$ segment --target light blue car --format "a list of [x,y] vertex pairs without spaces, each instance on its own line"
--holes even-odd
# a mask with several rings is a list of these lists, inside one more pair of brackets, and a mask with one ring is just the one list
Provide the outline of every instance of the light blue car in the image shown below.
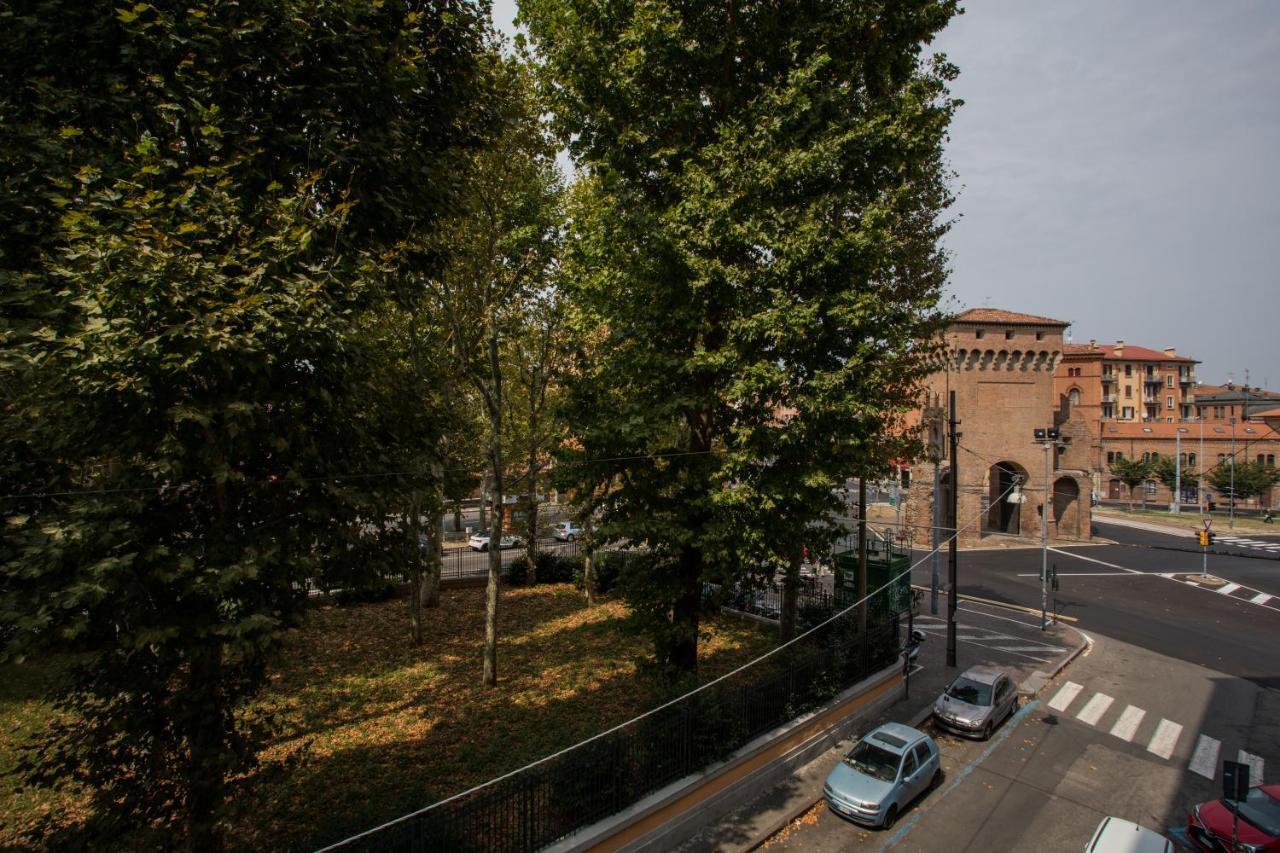
[[928,734],[898,723],[887,723],[875,729],[860,740],[830,773],[824,786],[823,795],[829,807],[839,815],[864,825],[890,828],[901,812],[920,795],[938,784],[942,777],[938,747]]

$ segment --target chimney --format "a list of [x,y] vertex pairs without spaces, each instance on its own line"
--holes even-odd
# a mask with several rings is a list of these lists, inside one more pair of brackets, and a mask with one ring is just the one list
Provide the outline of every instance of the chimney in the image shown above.
[[1166,355],[1172,358],[1177,357],[1176,351],[1176,347],[1166,347],[1163,351]]
[[1118,357],[1123,356],[1124,344],[1124,340],[1118,340],[1115,345],[1114,350],[1114,355]]
[[1090,349],[1097,349],[1097,343],[1096,339],[1090,339],[1089,344]]

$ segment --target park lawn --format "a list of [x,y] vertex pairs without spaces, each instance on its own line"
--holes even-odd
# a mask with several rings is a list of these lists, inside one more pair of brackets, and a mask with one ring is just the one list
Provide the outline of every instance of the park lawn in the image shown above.
[[[480,684],[484,605],[482,588],[444,592],[440,608],[429,616],[426,641],[420,648],[409,647],[407,602],[402,599],[357,606],[316,608],[290,637],[257,709],[278,714],[284,722],[280,735],[262,754],[266,762],[291,761],[285,770],[267,774],[237,802],[229,839],[232,850],[307,850],[371,827],[537,759],[624,720],[660,701],[655,685],[637,673],[637,660],[649,650],[646,639],[627,629],[625,604],[611,599],[587,609],[579,592],[566,584],[504,590],[500,606],[499,685],[491,689]],[[773,646],[773,632],[727,616],[706,622],[700,648],[702,678],[714,677]],[[11,754],[48,711],[37,685],[12,702],[1,693],[0,719],[6,724],[0,766],[11,777]],[[50,801],[31,799],[8,804],[0,820],[0,848],[16,842],[16,832]],[[26,720],[14,733],[9,723]]]
[[[1166,509],[1143,509],[1137,504],[1133,511],[1110,508],[1103,512],[1094,509],[1094,515],[1100,520],[1104,521],[1108,515],[1133,518],[1178,527],[1202,530],[1204,516],[1198,512],[1184,512],[1174,515]],[[1234,528],[1230,527],[1227,513],[1218,509],[1212,516],[1212,528],[1215,533],[1247,533],[1280,535],[1280,525],[1264,523],[1253,517],[1244,517],[1237,515],[1234,520]]]

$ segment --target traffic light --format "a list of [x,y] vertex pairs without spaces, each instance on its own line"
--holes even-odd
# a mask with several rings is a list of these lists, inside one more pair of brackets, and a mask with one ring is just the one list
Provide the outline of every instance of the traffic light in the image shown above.
[[1199,533],[1199,544],[1203,547],[1207,547],[1213,544],[1214,538],[1212,532],[1208,530],[1201,530]]

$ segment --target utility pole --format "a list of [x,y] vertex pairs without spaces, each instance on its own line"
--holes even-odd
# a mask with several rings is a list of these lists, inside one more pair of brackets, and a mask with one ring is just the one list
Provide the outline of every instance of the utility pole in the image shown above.
[[956,417],[956,393],[952,389],[949,393],[949,456],[950,460],[948,501],[951,536],[949,542],[948,573],[949,592],[948,597],[946,665],[950,667],[956,667],[956,652],[957,634],[956,630],[957,588],[957,549],[958,527],[957,497],[960,484],[958,466],[958,441],[961,434],[956,430],[959,423]]
[[932,615],[937,616],[939,605],[940,566],[940,531],[942,520],[942,508],[940,459],[935,458],[933,462],[933,516],[931,542],[932,547],[931,560],[931,597],[930,606]]
[[1236,417],[1230,418],[1232,430],[1232,440],[1230,460],[1230,482],[1229,509],[1229,529],[1234,531],[1234,511],[1235,501],[1234,474],[1236,450],[1236,433],[1235,429],[1236,421]]
[[1175,427],[1175,483],[1172,508],[1171,509],[1172,513],[1176,514],[1180,514],[1181,495],[1181,462],[1182,458],[1180,450],[1180,438],[1183,428],[1181,427]]
[[1041,571],[1041,630],[1047,630],[1047,587],[1048,575],[1047,552],[1047,534],[1048,530],[1051,492],[1050,481],[1050,451],[1053,445],[1050,441],[1045,441],[1043,445],[1044,455],[1044,488],[1041,511],[1042,566]]

